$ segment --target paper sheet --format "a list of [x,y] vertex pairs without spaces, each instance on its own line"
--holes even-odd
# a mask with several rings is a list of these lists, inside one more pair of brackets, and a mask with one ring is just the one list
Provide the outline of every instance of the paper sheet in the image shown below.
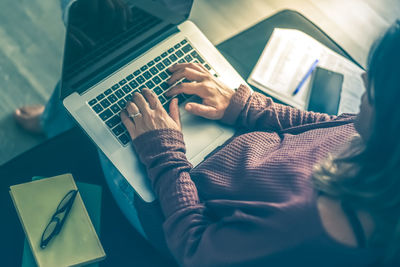
[[318,66],[333,71],[344,74],[344,78],[338,114],[345,113],[358,113],[361,96],[365,89],[360,75],[365,71],[344,57],[334,52],[311,37],[300,31],[292,29],[275,29],[260,58],[250,76],[248,82],[283,102],[307,111],[310,86],[311,75],[301,89],[297,95],[293,96],[291,95],[301,80],[307,72],[315,60],[319,60]]

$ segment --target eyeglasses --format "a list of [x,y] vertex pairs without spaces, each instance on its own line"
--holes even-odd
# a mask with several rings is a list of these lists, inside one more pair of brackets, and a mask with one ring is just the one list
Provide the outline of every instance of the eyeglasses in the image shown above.
[[50,240],[60,232],[63,225],[70,211],[75,198],[77,194],[78,190],[70,190],[63,198],[60,202],[57,208],[50,221],[47,225],[43,233],[41,239],[40,246],[43,250],[46,247]]

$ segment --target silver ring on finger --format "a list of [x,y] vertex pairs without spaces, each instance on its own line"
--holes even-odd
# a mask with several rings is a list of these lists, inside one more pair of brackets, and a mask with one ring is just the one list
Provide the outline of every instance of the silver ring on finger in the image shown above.
[[129,118],[133,119],[137,117],[142,115],[141,112],[136,112],[138,113],[132,114],[127,115],[129,116]]

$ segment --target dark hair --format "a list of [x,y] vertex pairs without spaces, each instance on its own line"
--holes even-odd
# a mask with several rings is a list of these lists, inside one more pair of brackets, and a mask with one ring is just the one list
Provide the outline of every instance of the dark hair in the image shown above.
[[368,98],[374,109],[374,118],[371,127],[370,137],[365,142],[359,137],[354,139],[350,147],[337,158],[326,162],[317,167],[314,173],[313,180],[315,187],[321,192],[338,198],[355,208],[367,211],[372,215],[376,224],[376,229],[370,245],[384,247],[386,252],[383,261],[387,263],[400,262],[400,130],[400,21],[396,21],[373,46],[369,56],[367,73],[369,82],[367,88]]

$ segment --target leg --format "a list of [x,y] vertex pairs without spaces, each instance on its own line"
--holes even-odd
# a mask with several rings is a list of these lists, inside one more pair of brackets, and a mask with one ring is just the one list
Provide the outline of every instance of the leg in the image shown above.
[[45,108],[43,113],[40,118],[40,125],[45,135],[49,138],[51,138],[57,135],[70,129],[75,126],[75,123],[66,110],[63,106],[59,98],[60,92],[60,81],[56,86]]
[[139,220],[137,211],[134,205],[134,196],[135,192],[131,186],[126,180],[119,172],[104,154],[99,150],[98,152],[100,161],[106,181],[113,196],[116,201],[122,212],[132,225],[143,237],[147,239],[147,237]]

